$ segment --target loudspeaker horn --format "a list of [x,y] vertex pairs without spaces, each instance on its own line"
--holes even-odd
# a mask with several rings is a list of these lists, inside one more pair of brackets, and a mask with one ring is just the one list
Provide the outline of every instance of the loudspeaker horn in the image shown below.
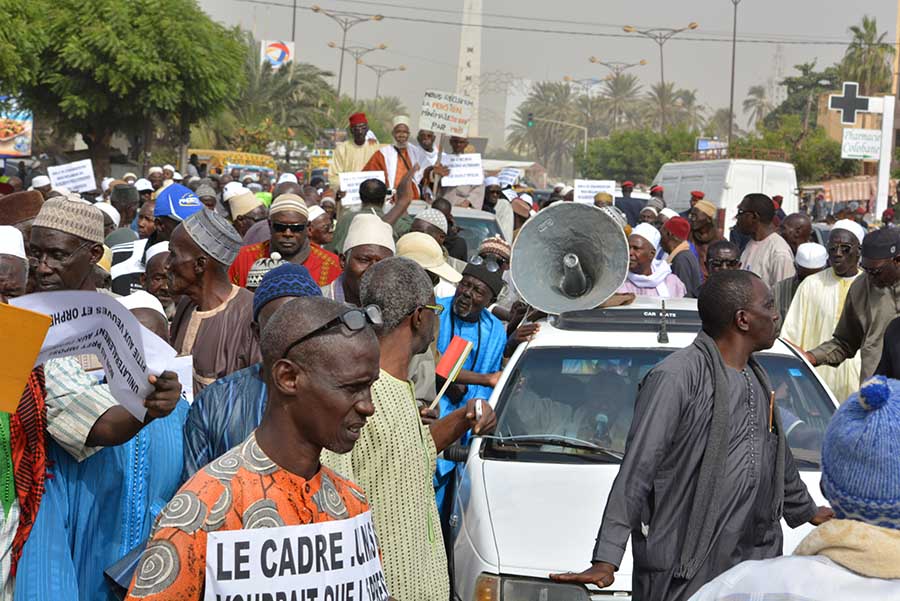
[[512,247],[511,256],[511,274],[514,286],[524,301],[533,307],[548,314],[557,314],[568,311],[591,309],[600,306],[624,283],[627,274],[629,257],[627,240],[621,225],[605,212],[591,205],[569,202],[558,202],[537,213],[522,226]]

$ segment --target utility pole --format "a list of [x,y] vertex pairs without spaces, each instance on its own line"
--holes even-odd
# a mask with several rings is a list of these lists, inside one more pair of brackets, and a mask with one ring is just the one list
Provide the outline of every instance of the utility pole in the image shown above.
[[381,65],[374,65],[365,63],[361,63],[366,67],[373,71],[376,75],[376,93],[375,97],[377,100],[380,96],[380,83],[383,76],[388,73],[398,71],[405,71],[406,68],[403,64],[398,67],[389,67]]
[[340,48],[342,52],[346,52],[353,56],[355,60],[354,87],[354,103],[357,99],[358,87],[358,79],[359,65],[363,63],[361,59],[364,55],[377,50],[382,50],[388,48],[384,43],[374,47],[352,46],[337,46],[337,44],[329,41],[328,46],[332,48]]
[[[665,86],[663,46],[670,39],[679,33],[690,30],[698,29],[699,24],[695,22],[691,22],[686,27],[678,28],[661,28],[639,29],[630,25],[623,26],[623,30],[627,33],[637,33],[646,37],[656,42],[659,46],[660,62],[660,94]],[[660,108],[661,112],[660,129],[663,133],[665,129],[666,113],[666,108],[660,95]]]
[[[533,122],[542,122],[560,125],[578,129],[582,131],[583,135],[583,151],[585,158],[587,154],[588,134],[588,128],[574,123],[550,119],[533,117],[533,114],[529,112],[528,117],[529,127],[532,127]],[[576,163],[573,156],[573,179],[577,176],[577,170]]]
[[628,63],[620,61],[604,61],[594,56],[589,57],[589,62],[600,65],[606,68],[610,71],[612,76],[618,76],[620,75],[629,69],[639,66],[645,66],[648,62],[644,59],[642,59],[638,62],[632,63]]
[[296,43],[296,21],[297,1],[293,0],[292,21],[292,35],[291,37],[292,41]]
[[735,79],[736,55],[736,43],[737,13],[738,5],[741,0],[731,0],[733,7],[733,27],[732,50],[731,72],[730,91],[729,118],[729,129],[727,141],[728,147],[730,150],[734,128],[734,101]]
[[[357,24],[369,21],[380,21],[384,18],[381,14],[371,15],[360,14],[344,11],[333,11],[324,9],[317,5],[312,5],[312,11],[328,17],[338,23],[342,30],[342,40],[340,46],[343,50],[346,46],[347,31]],[[336,101],[339,101],[341,93],[343,68],[344,62],[344,53],[342,49],[340,60],[337,87]]]

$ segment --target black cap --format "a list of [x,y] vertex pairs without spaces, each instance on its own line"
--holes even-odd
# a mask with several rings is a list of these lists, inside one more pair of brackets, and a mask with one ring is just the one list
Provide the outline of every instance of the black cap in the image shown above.
[[900,250],[900,229],[896,228],[882,228],[866,235],[863,240],[861,250],[861,255],[866,258],[871,259],[891,259],[898,255],[898,250]]
[[485,283],[492,291],[495,298],[500,294],[505,284],[502,278],[501,270],[491,271],[484,265],[478,265],[470,263],[465,267],[462,276],[471,276]]
[[138,204],[140,200],[140,196],[138,191],[134,185],[128,184],[119,184],[113,188],[110,194],[110,202],[112,203],[116,202]]

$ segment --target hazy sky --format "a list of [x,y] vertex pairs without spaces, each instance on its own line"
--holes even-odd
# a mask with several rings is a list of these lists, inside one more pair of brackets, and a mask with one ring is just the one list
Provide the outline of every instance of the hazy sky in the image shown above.
[[[543,30],[539,32],[492,29],[482,29],[482,74],[498,74],[482,99],[481,130],[492,138],[491,147],[501,141],[505,94],[499,92],[508,81],[603,77],[607,71],[587,60],[592,54],[606,60],[635,62],[645,58],[649,64],[634,71],[645,85],[659,81],[659,56],[657,43],[636,34],[626,38],[581,36],[573,33],[620,34],[625,23],[641,27],[680,27],[696,20],[701,27],[682,36],[716,38],[724,41],[691,41],[675,37],[664,46],[666,79],[681,87],[697,89],[700,101],[713,109],[728,106],[731,52],[732,2],[727,0],[557,0],[548,3],[535,0],[483,0],[484,25]],[[381,95],[398,95],[416,118],[424,88],[455,89],[462,0],[297,0],[298,7],[309,7],[317,1],[322,8],[385,15],[384,21],[363,23],[351,29],[347,40],[365,46],[387,43],[389,49],[368,54],[363,61],[391,66],[406,65],[407,71],[385,75]],[[887,31],[887,41],[894,42],[897,5],[890,0],[856,0],[850,3],[833,0],[742,0],[738,8],[738,38],[780,39],[785,75],[790,75],[796,63],[817,59],[821,67],[840,59],[849,38],[848,27],[868,15],[876,17],[880,31]],[[291,39],[291,0],[200,0],[201,8],[226,25],[239,25],[255,33],[256,39]],[[296,57],[337,73],[340,52],[326,46],[329,41],[340,42],[340,27],[330,19],[303,8],[297,8]],[[737,50],[735,109],[737,114],[750,85],[763,84],[774,75],[776,44],[739,42]],[[375,77],[370,70],[359,67],[359,97],[374,97]],[[349,56],[345,60],[343,91],[352,94],[354,64]],[[398,18],[434,20],[440,23],[406,22]],[[789,43],[796,42],[839,42],[835,44]]]

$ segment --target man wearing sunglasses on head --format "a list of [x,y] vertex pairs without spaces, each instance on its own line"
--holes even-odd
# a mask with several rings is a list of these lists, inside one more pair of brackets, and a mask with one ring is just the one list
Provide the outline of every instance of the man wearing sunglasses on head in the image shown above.
[[860,384],[872,376],[881,358],[883,338],[888,325],[900,312],[900,232],[895,227],[868,233],[862,241],[860,267],[864,273],[854,280],[848,291],[841,314],[831,339],[804,353],[806,357],[814,366],[821,365],[836,366],[860,353]]
[[[328,299],[311,297],[292,300],[277,310],[262,332],[263,378],[268,382],[266,411],[259,426],[244,442],[196,473],[161,512],[126,599],[177,599],[199,601],[204,597],[207,539],[209,532],[320,523],[356,517],[370,510],[365,493],[357,486],[319,463],[323,448],[339,454],[351,451],[367,421],[375,412],[370,389],[379,376],[379,344],[371,325],[382,325],[378,308],[354,309]],[[196,508],[197,519],[184,520],[184,507]]]
[[342,270],[338,257],[310,240],[307,233],[309,212],[306,204],[300,196],[292,193],[284,193],[276,197],[269,209],[269,224],[271,239],[242,247],[230,269],[229,274],[232,282],[242,287],[246,286],[247,276],[254,262],[259,259],[269,257],[272,252],[278,252],[285,261],[306,267],[319,286],[326,286],[338,278]]

